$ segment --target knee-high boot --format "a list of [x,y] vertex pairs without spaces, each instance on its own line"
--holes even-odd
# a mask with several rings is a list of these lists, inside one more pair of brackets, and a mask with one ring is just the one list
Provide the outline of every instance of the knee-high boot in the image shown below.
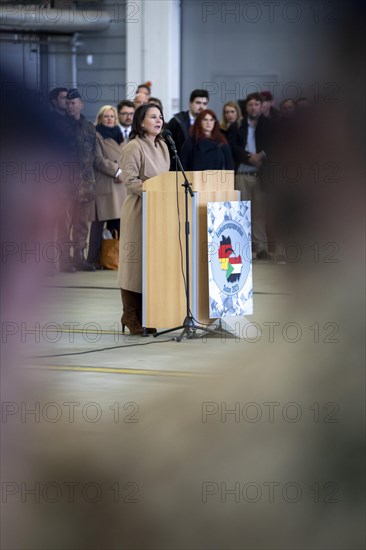
[[122,328],[122,332],[125,333],[125,325],[129,330],[131,335],[142,335],[143,331],[140,318],[140,314],[141,300],[140,298],[141,294],[130,291],[121,288],[121,293],[123,308],[123,314],[121,318]]

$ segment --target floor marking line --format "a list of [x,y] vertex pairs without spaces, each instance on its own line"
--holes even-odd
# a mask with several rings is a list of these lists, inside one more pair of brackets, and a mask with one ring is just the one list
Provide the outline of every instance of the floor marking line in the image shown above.
[[[118,287],[112,287],[90,286],[80,286],[58,285],[45,285],[46,288],[66,289],[87,290],[111,290],[115,291],[115,290],[119,291],[121,289]],[[254,291],[253,294],[270,295],[282,295],[287,296],[291,295],[291,294],[283,292],[274,292],[258,291]]]
[[156,376],[183,377],[203,378],[215,376],[214,374],[196,373],[192,372],[174,371],[153,370],[145,369],[135,369],[100,367],[66,366],[68,365],[50,365],[46,366],[32,366],[27,368],[38,370],[72,371],[81,372],[94,372],[101,373],[124,374]]

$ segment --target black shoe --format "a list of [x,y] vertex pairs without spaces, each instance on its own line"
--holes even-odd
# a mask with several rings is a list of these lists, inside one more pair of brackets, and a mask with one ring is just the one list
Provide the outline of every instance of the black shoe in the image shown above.
[[60,266],[60,272],[67,273],[75,273],[76,271],[76,269],[73,264],[69,263],[71,264],[67,264]]
[[83,261],[74,262],[74,268],[76,271],[80,271],[95,272],[96,270],[95,264],[91,264],[85,260]]
[[258,260],[268,260],[270,257],[267,251],[266,250],[262,250],[258,252],[256,258]]

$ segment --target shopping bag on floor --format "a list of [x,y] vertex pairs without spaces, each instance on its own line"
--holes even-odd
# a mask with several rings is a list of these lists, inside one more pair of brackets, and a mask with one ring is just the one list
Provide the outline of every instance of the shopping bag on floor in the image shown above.
[[116,230],[114,230],[112,235],[109,231],[107,232],[103,232],[102,244],[100,258],[99,262],[101,266],[106,269],[116,270],[118,269],[119,253],[119,243],[118,234]]

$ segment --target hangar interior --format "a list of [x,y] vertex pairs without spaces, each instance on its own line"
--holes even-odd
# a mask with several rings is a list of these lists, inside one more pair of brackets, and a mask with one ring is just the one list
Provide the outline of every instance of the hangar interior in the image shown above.
[[[138,84],[151,80],[153,94],[162,100],[166,119],[187,106],[191,90],[202,87],[210,91],[210,106],[220,116],[225,101],[242,99],[250,92],[266,89],[272,92],[278,105],[282,99],[305,97],[325,115],[315,120],[309,146],[299,151],[303,205],[313,206],[290,245],[285,266],[269,260],[253,262],[253,316],[227,319],[223,330],[180,342],[172,340],[178,333],[157,338],[122,335],[120,328],[121,304],[116,271],[62,273],[40,279],[37,263],[14,253],[15,263],[4,261],[2,405],[2,548],[11,550],[189,550],[361,550],[365,546],[364,437],[365,361],[364,222],[364,84],[363,8],[356,1],[263,1],[141,0],[8,2],[0,1],[0,61],[7,77],[1,84],[3,106],[21,88],[23,107],[56,86],[78,87],[85,101],[84,114],[92,123],[100,106],[133,97]],[[31,236],[43,222],[37,210],[40,189],[33,195],[20,180],[15,188],[22,200],[14,200],[12,189],[5,189],[5,253],[15,226]],[[24,142],[19,131],[20,146],[13,155],[33,155],[32,139]]]

